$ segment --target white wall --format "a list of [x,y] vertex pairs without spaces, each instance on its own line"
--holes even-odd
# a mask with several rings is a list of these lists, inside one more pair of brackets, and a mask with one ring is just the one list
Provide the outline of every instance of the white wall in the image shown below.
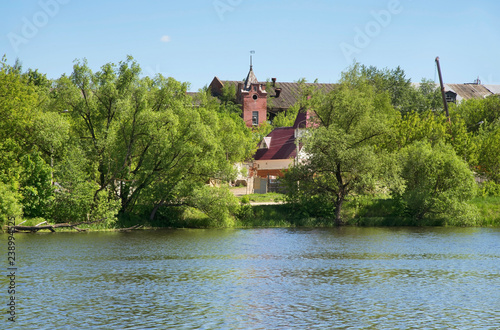
[[258,171],[259,170],[263,170],[282,169],[288,169],[289,165],[293,163],[294,159],[287,159],[285,160],[262,160],[254,161],[257,166]]

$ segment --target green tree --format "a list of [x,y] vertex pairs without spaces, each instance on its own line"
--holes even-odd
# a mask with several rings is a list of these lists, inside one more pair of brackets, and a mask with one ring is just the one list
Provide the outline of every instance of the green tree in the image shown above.
[[486,126],[493,123],[500,118],[500,95],[493,95],[482,99],[471,99],[460,102],[458,105],[452,107],[451,112],[451,116],[458,114],[465,122],[468,131],[475,133],[477,133],[482,126]]
[[[321,199],[331,200],[335,208],[335,224],[340,225],[344,222],[341,216],[342,206],[347,197],[354,192],[364,192],[373,187],[377,181],[381,163],[377,155],[380,151],[377,145],[388,131],[391,123],[398,115],[391,105],[390,99],[386,93],[377,93],[363,74],[359,65],[354,65],[350,70],[344,73],[338,87],[333,91],[327,94],[318,92],[311,96],[310,108],[314,110],[318,127],[310,130],[304,137],[304,149],[308,156],[304,163],[292,168],[288,180],[300,180],[297,188],[312,198],[316,196]],[[294,197],[293,191],[288,195]]]
[[402,118],[394,122],[393,128],[387,140],[387,148],[392,151],[399,150],[411,144],[416,141],[426,141],[432,144],[434,144],[448,140],[451,131],[449,123],[444,116],[436,115],[430,111],[422,113],[416,112],[410,112],[403,115]]
[[301,106],[299,102],[298,102],[292,106],[288,109],[279,113],[275,116],[273,120],[272,125],[274,128],[281,127],[289,127],[293,126],[294,123],[299,112],[301,108]]
[[434,145],[441,143],[446,143],[451,144],[459,156],[473,166],[476,164],[476,155],[477,143],[474,141],[472,133],[468,132],[464,121],[457,113],[450,122],[444,113],[436,113],[431,111],[421,112],[412,112],[414,111],[405,114],[395,122],[390,132],[382,145],[390,151],[397,151],[418,141],[424,141]]
[[370,84],[375,88],[376,92],[388,93],[391,100],[391,104],[403,115],[412,112],[416,112],[420,113],[430,111],[435,111],[442,112],[442,100],[440,91],[432,81],[423,79],[417,86],[412,85],[410,79],[406,77],[404,70],[399,67],[392,69],[379,69],[373,66],[359,65],[362,74],[367,77]]
[[30,139],[45,156],[46,161],[50,166],[52,172],[54,167],[54,159],[61,160],[70,137],[70,123],[65,119],[63,114],[55,112],[42,112],[34,119],[32,129],[31,128],[32,133]]
[[452,147],[443,143],[439,143],[433,146],[429,142],[420,141],[412,144],[403,149],[399,154],[400,174],[404,181],[404,189],[394,190],[394,196],[400,205],[405,214],[415,219],[417,224],[421,224],[424,219],[429,217],[445,219],[447,224],[473,225],[476,220],[474,209],[465,203],[475,196],[476,185],[473,174],[469,169],[466,163],[457,156]]
[[0,141],[4,141],[7,139],[11,139],[17,143],[20,147],[26,147],[26,141],[29,134],[28,128],[32,125],[32,122],[38,112],[37,106],[39,102],[39,96],[33,86],[28,83],[28,79],[17,70],[7,65],[5,57],[0,63]]
[[22,210],[22,206],[20,203],[20,196],[13,190],[11,186],[7,185],[0,181],[0,224],[5,224],[9,217],[19,217],[23,214]]
[[51,168],[45,162],[37,151],[32,152],[23,156],[20,161],[23,169],[20,178],[20,188],[19,190],[22,196],[22,200],[24,215],[30,217],[46,217],[50,212],[51,204],[54,199],[54,189],[52,185]]
[[431,111],[437,113],[444,113],[441,91],[434,82],[430,80],[422,79],[418,86],[413,88],[409,90],[405,97],[407,98],[406,102],[406,107],[402,109],[401,113],[407,113],[412,111],[420,113],[423,113]]
[[478,165],[476,168],[482,175],[500,185],[500,119],[493,124],[485,128],[480,130],[477,139],[479,147],[478,150],[478,157],[477,161]]
[[140,66],[129,56],[127,60],[116,65],[110,63],[105,65],[97,72],[92,72],[85,61],[77,62],[70,77],[63,76],[57,81],[55,93],[57,101],[53,108],[67,109],[72,123],[71,132],[78,137],[78,146],[73,152],[81,152],[85,160],[86,178],[81,178],[79,186],[73,187],[68,186],[68,190],[85,187],[79,191],[86,192],[88,179],[98,185],[94,193],[94,211],[106,197],[111,208],[118,199],[121,213],[149,211],[152,220],[155,216],[159,207],[183,204],[191,192],[212,179],[224,179],[230,177],[233,170],[232,163],[245,159],[253,148],[250,131],[243,127],[243,121],[209,95],[207,90],[201,91],[195,101],[187,94],[188,84],[158,75],[153,78],[140,78]]
[[[18,61],[13,67],[7,64],[5,57],[0,62],[0,181],[3,185],[2,192],[5,204],[3,211],[9,209],[17,216],[23,214],[29,217],[47,216],[53,197],[53,190],[51,184],[50,169],[42,158],[33,141],[35,119],[40,116],[42,107],[48,91],[48,80],[44,80],[44,89],[35,84],[36,77],[40,83],[46,78],[31,70],[26,73],[22,73],[22,67]],[[21,206],[24,212],[13,212]]]
[[222,93],[219,98],[223,105],[224,104],[235,104],[237,103],[236,90],[236,85],[230,84],[227,85],[222,88]]
[[407,79],[404,71],[399,66],[394,69],[379,69],[373,66],[368,66],[356,64],[354,66],[358,66],[361,73],[375,89],[376,92],[388,93],[392,105],[397,109],[404,113],[408,107],[408,96],[412,91],[411,80]]

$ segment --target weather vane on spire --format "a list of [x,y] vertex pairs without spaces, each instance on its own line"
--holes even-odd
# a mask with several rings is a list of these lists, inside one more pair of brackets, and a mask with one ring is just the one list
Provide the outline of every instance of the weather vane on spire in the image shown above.
[[252,50],[250,52],[251,56],[250,54],[250,69],[252,69],[252,55],[256,53],[254,52],[256,51]]

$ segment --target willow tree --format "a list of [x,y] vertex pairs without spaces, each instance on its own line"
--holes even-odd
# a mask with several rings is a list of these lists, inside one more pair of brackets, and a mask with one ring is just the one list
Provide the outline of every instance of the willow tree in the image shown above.
[[293,168],[288,176],[289,182],[299,182],[289,193],[292,200],[298,196],[309,198],[319,198],[325,201],[330,201],[334,208],[335,225],[340,225],[344,222],[341,216],[342,206],[347,197],[354,192],[363,192],[371,188],[377,183],[382,162],[378,154],[377,144],[388,131],[391,123],[398,115],[390,103],[390,98],[387,93],[376,93],[366,77],[362,74],[359,65],[354,65],[350,70],[344,73],[339,84],[334,90],[327,94],[319,92],[315,93],[311,96],[309,106],[314,112],[316,127],[310,129],[303,139],[304,150],[307,155],[304,162]]
[[0,196],[2,207],[0,207],[0,219],[10,216],[46,216],[51,203],[53,190],[51,186],[50,168],[44,160],[40,157],[40,153],[33,139],[35,123],[40,114],[44,95],[30,78],[34,74],[23,74],[22,69],[17,61],[14,67],[7,64],[5,57],[0,62]]
[[[150,211],[150,218],[154,217],[159,207],[183,203],[194,189],[204,184],[211,178],[223,177],[232,168],[231,163],[245,157],[251,136],[238,133],[236,127],[243,124],[230,116],[223,116],[218,110],[219,104],[207,102],[195,103],[187,93],[188,84],[158,75],[153,78],[142,77],[139,65],[130,57],[116,65],[110,63],[103,66],[100,71],[93,73],[85,61],[77,62],[71,77],[62,77],[58,82],[57,90],[58,108],[67,109],[73,125],[72,130],[79,138],[79,148],[88,160],[88,177],[98,185],[93,194],[95,199],[105,194],[109,200],[115,199],[120,201],[120,212],[132,212],[137,205],[146,206]],[[238,150],[239,145],[245,150]]]

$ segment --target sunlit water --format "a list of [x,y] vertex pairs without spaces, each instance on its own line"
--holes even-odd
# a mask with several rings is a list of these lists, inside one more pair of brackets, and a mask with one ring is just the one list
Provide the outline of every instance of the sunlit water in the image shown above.
[[[500,229],[424,228],[411,229],[391,228],[341,228],[334,229],[169,230],[139,231],[124,233],[62,233],[16,234],[17,272],[17,320],[13,325],[3,313],[0,328],[39,329],[401,329],[500,329]],[[0,282],[5,307],[8,301],[6,276]],[[0,242],[5,252],[4,274],[7,268],[7,235],[3,234]]]

